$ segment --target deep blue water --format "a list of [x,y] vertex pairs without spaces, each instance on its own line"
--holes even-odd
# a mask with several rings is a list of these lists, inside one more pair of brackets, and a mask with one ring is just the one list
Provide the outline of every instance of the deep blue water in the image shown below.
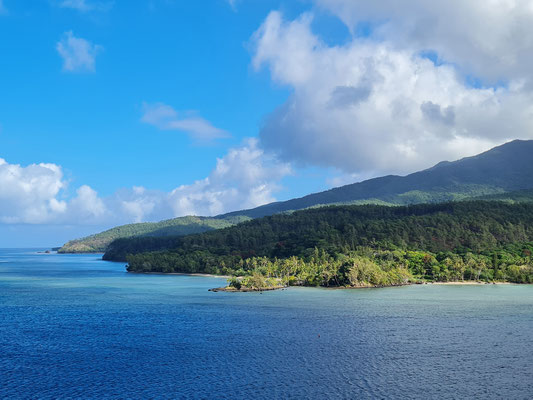
[[124,273],[124,263],[103,262],[94,255],[47,255],[28,250],[0,250],[0,398],[120,398],[317,398],[483,398],[524,399],[533,397],[533,286],[505,285],[459,286],[424,285],[385,289],[335,290],[302,288],[262,293],[211,293],[206,289],[224,285],[224,279],[185,276],[139,275]]

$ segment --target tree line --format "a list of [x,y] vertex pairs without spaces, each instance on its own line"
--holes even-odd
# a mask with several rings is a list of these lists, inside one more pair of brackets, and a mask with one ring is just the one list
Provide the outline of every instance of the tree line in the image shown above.
[[326,207],[267,217],[247,222],[225,229],[181,237],[153,238],[140,238],[116,241],[111,244],[108,259],[128,259],[128,271],[145,272],[172,272],[205,273],[272,278],[287,284],[334,286],[394,285],[416,280],[449,281],[474,280],[524,282],[533,282],[531,253],[533,249],[533,204],[509,204],[498,202],[471,201],[467,202],[391,207],[370,205]]

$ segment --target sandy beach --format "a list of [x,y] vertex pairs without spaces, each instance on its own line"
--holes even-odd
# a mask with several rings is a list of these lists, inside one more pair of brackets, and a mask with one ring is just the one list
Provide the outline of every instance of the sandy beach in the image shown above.
[[500,285],[509,285],[513,283],[507,282],[490,282],[470,281],[454,281],[452,282],[427,282],[427,284],[440,285],[489,285],[493,284]]
[[137,274],[158,275],[168,275],[189,276],[196,276],[203,277],[218,278],[229,279],[230,277],[231,276],[223,275],[206,274],[200,273],[175,273],[153,272],[142,272],[128,271],[128,273]]

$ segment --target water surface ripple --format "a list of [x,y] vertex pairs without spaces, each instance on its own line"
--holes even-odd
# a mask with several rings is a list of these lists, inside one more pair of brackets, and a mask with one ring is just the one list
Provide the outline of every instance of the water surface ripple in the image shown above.
[[207,289],[225,284],[220,278],[126,274],[123,263],[104,262],[94,255],[47,255],[28,250],[0,250],[0,398],[47,399],[86,398],[94,399],[269,398],[364,399],[368,398],[435,399],[480,398],[531,399],[533,391],[533,285],[436,286],[426,285],[384,289],[340,290],[302,288],[262,293],[211,293]]

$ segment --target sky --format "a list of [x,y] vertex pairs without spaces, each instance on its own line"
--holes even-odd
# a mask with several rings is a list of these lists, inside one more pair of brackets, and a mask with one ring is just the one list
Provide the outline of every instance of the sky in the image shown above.
[[0,0],[0,247],[53,246],[124,223],[152,221],[186,215],[215,215],[315,192],[385,174],[407,174],[447,160],[473,155],[513,139],[533,139],[533,5],[526,0],[491,0],[466,2],[458,0],[375,0],[203,0]]

